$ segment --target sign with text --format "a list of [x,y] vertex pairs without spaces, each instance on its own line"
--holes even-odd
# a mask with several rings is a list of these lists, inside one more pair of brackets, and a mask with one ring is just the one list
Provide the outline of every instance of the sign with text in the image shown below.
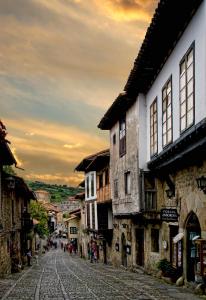
[[177,209],[164,208],[166,209],[161,209],[161,220],[167,222],[174,222],[178,221],[178,216]]

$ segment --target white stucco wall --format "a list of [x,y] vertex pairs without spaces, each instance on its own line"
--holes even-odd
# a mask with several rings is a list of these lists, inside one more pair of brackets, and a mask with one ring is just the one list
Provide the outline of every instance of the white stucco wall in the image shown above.
[[157,96],[158,102],[158,152],[159,154],[162,150],[162,88],[172,74],[172,90],[173,98],[172,96],[173,106],[173,141],[180,137],[180,119],[179,90],[179,63],[193,42],[195,42],[195,92],[195,124],[196,124],[206,117],[206,1],[203,1],[196,13],[183,34],[181,38],[160,72],[146,96],[147,114],[147,161],[150,161],[150,105]]
[[138,119],[137,117],[138,135],[138,139],[139,157],[139,168],[144,170],[147,169],[146,163],[147,161],[147,137],[146,139],[147,134],[147,130],[146,113],[146,99],[144,95],[143,94],[139,94],[137,100],[137,113]]

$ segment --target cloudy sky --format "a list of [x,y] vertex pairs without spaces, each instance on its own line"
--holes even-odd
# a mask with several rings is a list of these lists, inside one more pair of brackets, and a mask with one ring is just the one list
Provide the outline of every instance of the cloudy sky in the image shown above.
[[157,0],[0,0],[0,117],[6,126],[12,150],[18,161],[18,165],[26,170],[17,172],[22,178],[62,184],[76,185],[82,180],[82,175],[73,172],[75,166],[86,156],[108,147],[108,132],[104,132],[97,129],[97,125],[104,113],[123,89],[152,15],[157,4]]

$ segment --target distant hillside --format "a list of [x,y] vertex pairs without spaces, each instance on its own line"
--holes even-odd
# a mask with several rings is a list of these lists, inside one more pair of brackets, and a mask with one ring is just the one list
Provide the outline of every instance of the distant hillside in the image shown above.
[[67,198],[76,194],[83,191],[83,189],[82,188],[70,187],[66,186],[68,185],[64,185],[50,184],[37,181],[27,181],[28,186],[34,191],[39,190],[44,190],[48,191],[51,195],[51,202],[55,203],[59,202],[58,203],[64,202]]

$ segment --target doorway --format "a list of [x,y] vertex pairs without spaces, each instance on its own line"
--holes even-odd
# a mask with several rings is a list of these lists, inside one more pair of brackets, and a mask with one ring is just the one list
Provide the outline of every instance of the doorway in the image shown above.
[[201,230],[198,218],[194,212],[192,212],[188,217],[186,223],[186,246],[187,270],[187,280],[190,281],[195,281],[195,268],[196,250],[194,240],[195,236],[196,238],[201,236]]
[[140,266],[144,266],[144,229],[140,228],[139,228],[137,229],[136,230],[136,264]]
[[103,260],[104,264],[107,264],[107,253],[106,240],[103,240]]
[[125,235],[126,234],[122,233],[121,238],[121,249],[122,261],[122,265],[125,267],[127,267],[127,261],[126,246],[126,240]]

